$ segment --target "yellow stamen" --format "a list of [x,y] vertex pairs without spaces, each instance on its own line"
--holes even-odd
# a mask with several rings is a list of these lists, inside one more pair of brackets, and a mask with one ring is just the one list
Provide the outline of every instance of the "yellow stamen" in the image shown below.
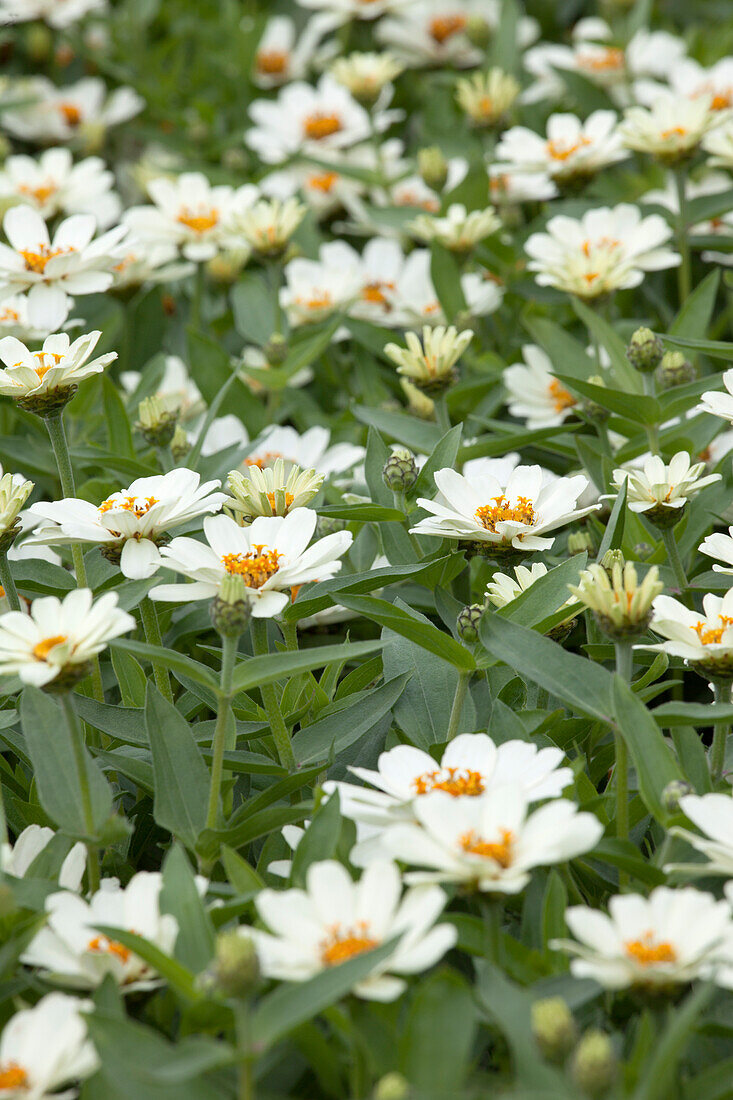
[[262,50],[258,52],[255,63],[257,72],[263,75],[280,75],[285,73],[288,67],[290,56],[287,51],[274,49]]
[[384,292],[385,290],[395,290],[394,282],[386,281],[375,281],[364,286],[361,292],[361,296],[364,301],[383,306],[386,312],[391,311],[391,306],[387,297]]
[[103,935],[97,935],[88,942],[87,946],[87,950],[97,953],[104,953],[112,955],[118,958],[123,964],[127,962],[133,952],[118,941],[111,940]]
[[250,456],[245,459],[245,464],[249,466],[256,466],[263,471],[268,465],[273,464],[279,458],[285,457],[280,452],[268,451],[258,456]]
[[556,412],[561,412],[567,408],[570,408],[576,405],[576,400],[556,379],[552,379],[548,388]]
[[36,644],[32,651],[35,659],[39,661],[46,661],[52,649],[68,640],[68,635],[57,635],[45,639]]
[[330,291],[315,291],[309,298],[297,297],[296,300],[297,304],[304,307],[309,310],[314,311],[329,308],[333,305],[333,299]]
[[438,16],[431,19],[429,25],[429,33],[436,43],[442,44],[451,37],[460,32],[465,28],[467,21],[467,17],[460,14],[453,14],[455,15]]
[[421,795],[437,790],[443,791],[455,797],[464,796],[479,796],[485,789],[482,775],[478,772],[470,769],[460,769],[452,767],[424,773],[413,780],[416,795]]
[[219,213],[217,209],[212,207],[208,210],[199,210],[197,213],[185,205],[180,211],[176,220],[181,224],[186,226],[194,232],[201,234],[213,229],[219,223]]
[[82,116],[80,108],[75,104],[68,102],[62,102],[57,105],[57,108],[63,116],[69,126],[78,127],[82,120]]
[[568,145],[561,141],[548,141],[546,147],[548,154],[552,159],[563,162],[568,159],[580,149],[592,143],[586,136],[581,136],[578,140],[572,144]]
[[705,622],[701,620],[697,622],[693,628],[703,645],[716,644],[720,643],[725,632],[733,622],[733,617],[719,616],[721,626],[715,628],[711,627]]
[[39,205],[44,205],[48,200],[57,191],[57,187],[55,183],[49,181],[45,185],[41,185],[35,188],[27,185],[20,185],[18,189],[20,193],[36,200]]
[[379,941],[368,935],[369,927],[368,922],[359,922],[355,928],[341,930],[340,925],[334,925],[326,939],[320,943],[322,965],[328,967],[338,965],[377,946]]
[[35,250],[20,250],[20,254],[24,259],[27,270],[39,274],[43,274],[47,265],[50,260],[59,255],[66,253],[73,252],[74,248],[58,248],[52,249],[49,245],[43,244],[39,244]]
[[315,112],[304,119],[303,126],[304,134],[308,139],[319,141],[331,136],[343,129],[343,127],[340,117],[334,114],[327,114],[323,112]]
[[623,69],[625,64],[625,55],[622,49],[610,47],[597,54],[595,53],[577,54],[576,61],[579,67],[592,72],[600,72]]
[[338,173],[331,171],[325,171],[325,172],[309,176],[306,182],[307,186],[315,190],[326,194],[330,193],[333,188],[340,178]]
[[492,842],[487,841],[472,831],[462,835],[459,842],[461,848],[464,852],[490,859],[497,863],[503,868],[507,868],[511,865],[513,857],[512,849],[513,835],[509,829],[499,829],[501,840]]
[[9,307],[4,309],[0,309],[0,323],[18,322],[20,318],[18,312]]
[[[276,492],[268,492],[267,496],[271,509],[274,511],[276,507]],[[290,507],[294,500],[293,494],[286,492],[285,495],[285,503],[286,509]]]
[[677,954],[673,945],[666,941],[654,943],[654,935],[652,931],[647,931],[641,939],[624,942],[624,948],[628,956],[644,967],[662,963],[676,962]]
[[684,137],[687,133],[687,128],[680,126],[676,126],[660,132],[662,139],[666,140],[672,137]]
[[227,573],[241,576],[246,587],[253,588],[261,588],[279,569],[280,552],[276,550],[270,550],[262,544],[252,546],[252,550],[246,553],[233,553],[224,555],[221,560]]
[[28,1089],[28,1074],[20,1065],[13,1061],[0,1065],[0,1090],[5,1090]]
[[533,525],[537,520],[532,502],[528,498],[521,496],[517,497],[516,503],[512,504],[503,494],[494,498],[494,504],[480,507],[475,513],[475,517],[486,530],[496,533],[496,523],[504,521],[519,522],[528,525]]
[[99,507],[99,512],[104,514],[112,510],[119,510],[131,512],[138,518],[141,518],[149,512],[153,506],[159,502],[158,498],[152,496],[147,498],[140,498],[129,495],[120,499],[119,498],[111,497],[104,501]]

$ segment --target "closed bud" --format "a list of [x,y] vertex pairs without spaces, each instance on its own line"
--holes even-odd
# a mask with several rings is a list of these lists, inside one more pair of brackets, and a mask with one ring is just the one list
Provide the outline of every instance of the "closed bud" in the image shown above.
[[346,521],[337,518],[332,516],[319,516],[316,525],[316,532],[318,539],[333,533],[346,529]]
[[485,49],[488,45],[491,39],[491,28],[487,20],[483,17],[479,15],[471,15],[468,19],[465,28],[465,33],[470,43],[478,49]]
[[[596,401],[587,397],[583,397],[578,403],[578,412],[590,421],[597,423],[604,423],[610,416],[610,411]],[[605,380],[599,375],[588,377],[588,382],[599,387],[605,388]]]
[[571,532],[568,537],[568,541],[567,545],[568,551],[571,555],[579,554],[584,552],[593,553],[595,546],[592,536],[586,531]]
[[646,560],[654,551],[654,547],[652,547],[650,543],[642,542],[634,545],[634,555],[635,559],[642,561]]
[[249,249],[245,247],[221,252],[206,262],[206,273],[214,282],[224,285],[230,285],[236,282],[249,256]]
[[251,616],[251,605],[247,595],[245,584],[242,576],[235,574],[226,574],[222,580],[217,594],[210,606],[210,615],[213,626],[222,637],[233,638],[238,638],[248,626]]
[[400,378],[400,385],[407,399],[410,412],[415,416],[421,419],[428,420],[433,418],[435,410],[435,404],[433,400],[417,386],[412,383],[406,378]]
[[52,33],[44,23],[33,23],[26,31],[26,47],[29,59],[38,66],[50,59],[53,42]]
[[386,486],[394,492],[404,492],[413,487],[418,475],[418,468],[414,455],[405,447],[395,447],[383,468],[383,479]]
[[655,378],[660,388],[665,390],[694,381],[697,376],[696,368],[685,356],[682,352],[666,352],[655,372]]
[[170,444],[172,456],[176,462],[182,461],[191,449],[186,431],[179,425],[177,424]]
[[441,191],[446,183],[448,175],[448,164],[441,150],[436,145],[418,150],[418,172],[427,186],[436,191]]
[[405,1077],[399,1072],[391,1072],[382,1077],[376,1084],[373,1094],[373,1100],[409,1100],[411,1092],[409,1083]]
[[622,568],[626,565],[626,560],[623,552],[619,549],[609,549],[604,555],[600,563],[606,571],[610,574],[612,573],[614,566],[618,565]]
[[91,155],[98,154],[102,149],[106,140],[107,130],[105,125],[100,121],[88,121],[83,123],[80,129],[80,135],[82,142],[84,155]]
[[589,1097],[601,1097],[612,1086],[616,1073],[616,1058],[611,1041],[606,1034],[598,1030],[589,1030],[584,1034],[573,1055],[571,1069],[572,1078],[576,1086]]
[[284,363],[287,357],[289,349],[285,337],[277,333],[273,333],[262,350],[270,367],[279,367]]
[[653,601],[663,590],[664,586],[660,580],[657,567],[652,565],[640,584],[633,562],[627,562],[622,565],[619,560],[614,560],[607,566],[605,555],[603,564],[591,564],[581,575],[577,586],[569,585],[570,591],[593,613],[599,627],[610,637],[616,641],[631,639],[643,633],[647,628],[651,619]]
[[158,447],[166,447],[173,439],[178,418],[178,410],[171,410],[159,397],[153,396],[144,399],[138,406],[138,422],[136,426],[149,444]]
[[660,363],[664,354],[664,349],[661,341],[650,329],[642,327],[636,330],[632,336],[630,343],[626,351],[627,358],[633,367],[643,373],[650,373],[656,370]]
[[680,780],[669,782],[662,791],[662,803],[665,810],[669,813],[673,814],[679,812],[680,807],[679,804],[681,798],[690,794],[695,794],[694,789],[690,783]]
[[256,990],[260,982],[260,966],[254,942],[250,937],[235,930],[229,930],[219,934],[216,941],[213,971],[215,985],[225,996],[235,998],[245,998],[251,996]]
[[485,605],[477,604],[465,605],[457,616],[456,625],[457,632],[463,641],[469,644],[473,644],[478,641],[479,637],[478,630],[481,619],[485,610]]
[[553,1063],[562,1064],[577,1040],[577,1029],[574,1019],[566,1002],[560,996],[539,1000],[533,1003],[531,1011],[531,1022],[533,1035],[544,1057]]

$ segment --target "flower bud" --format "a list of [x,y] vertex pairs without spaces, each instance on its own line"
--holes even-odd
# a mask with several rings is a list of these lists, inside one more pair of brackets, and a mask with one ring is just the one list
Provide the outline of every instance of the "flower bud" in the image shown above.
[[491,28],[488,22],[484,17],[474,14],[468,18],[465,28],[465,34],[471,44],[478,49],[485,49],[488,45],[491,39]]
[[190,450],[190,446],[186,430],[181,426],[177,424],[170,444],[172,456],[176,462],[181,462],[186,456]]
[[260,981],[260,967],[254,942],[249,936],[236,930],[229,930],[218,934],[216,941],[213,971],[215,985],[226,997],[237,998],[245,998],[251,996],[256,990]]
[[138,422],[136,426],[149,444],[158,447],[165,447],[172,441],[178,419],[178,410],[171,410],[158,396],[153,396],[144,399],[138,406]]
[[572,1078],[576,1086],[588,1096],[595,1098],[603,1095],[613,1083],[616,1072],[616,1058],[611,1041],[607,1035],[599,1030],[589,1030],[584,1034],[573,1055],[571,1069]]
[[534,1001],[531,1010],[531,1022],[534,1038],[544,1057],[553,1063],[562,1064],[577,1040],[577,1029],[572,1013],[562,997],[552,997]]
[[664,590],[656,566],[651,566],[640,585],[633,562],[623,564],[616,558],[606,565],[606,554],[603,564],[592,564],[581,575],[577,586],[569,585],[569,590],[592,612],[599,626],[610,638],[620,641],[638,636],[646,630],[651,620],[653,600]]
[[316,532],[318,539],[333,533],[344,530],[347,526],[345,521],[332,516],[319,516],[316,525]]
[[681,798],[690,794],[695,794],[694,789],[689,782],[679,780],[669,782],[663,789],[661,799],[664,809],[671,814],[679,812],[680,808],[679,802]]
[[649,329],[643,327],[636,330],[632,336],[626,354],[629,361],[634,368],[643,373],[650,373],[656,370],[661,361],[664,354],[663,342]]
[[635,559],[639,561],[644,561],[654,552],[654,548],[648,543],[642,542],[635,545],[633,549]]
[[0,464],[0,551],[6,551],[15,539],[21,528],[17,522],[19,514],[34,487],[34,483],[25,479],[19,474],[4,473]]
[[16,403],[22,409],[44,419],[49,419],[58,416],[75,395],[78,389],[78,384],[57,387],[48,391],[17,398]]
[[385,355],[395,363],[399,374],[407,378],[422,391],[431,394],[441,393],[457,379],[456,364],[473,338],[473,332],[469,330],[458,332],[455,327],[438,326],[434,328],[425,325],[422,334],[422,344],[415,332],[407,332],[405,336],[407,349],[391,342],[384,347]]
[[376,1085],[373,1094],[373,1100],[409,1100],[411,1090],[407,1080],[400,1072],[390,1072],[381,1078]]
[[289,349],[285,337],[278,333],[274,333],[264,346],[263,351],[268,365],[272,367],[279,367],[284,363],[287,357]]
[[246,592],[246,588],[242,577],[235,574],[226,574],[222,580],[219,589],[210,606],[210,617],[215,630],[224,638],[238,638],[249,624],[252,608]]
[[414,485],[418,475],[418,468],[414,455],[405,447],[395,447],[383,468],[383,479],[386,486],[394,492],[407,491]]
[[486,72],[474,73],[469,77],[459,79],[456,86],[456,97],[460,107],[475,126],[483,128],[499,126],[505,121],[521,90],[519,83],[513,76],[498,68],[493,68]]
[[248,247],[221,252],[206,262],[206,271],[209,277],[218,284],[229,285],[236,282],[250,254]]
[[298,465],[293,465],[286,477],[284,459],[278,458],[272,466],[261,471],[257,465],[248,466],[246,474],[238,470],[229,472],[227,485],[232,495],[225,503],[235,514],[241,525],[249,524],[258,516],[285,516],[293,509],[305,506],[318,494],[325,477],[312,469],[303,471]]
[[600,563],[610,576],[612,573],[614,566],[618,565],[622,568],[626,565],[626,560],[622,550],[618,549],[609,549],[604,555]]
[[426,185],[435,191],[442,191],[447,181],[448,173],[448,164],[441,150],[436,146],[430,146],[419,150],[417,159],[419,173]]
[[[610,411],[592,399],[584,396],[578,403],[578,412],[590,421],[597,423],[603,423],[610,418]],[[605,381],[600,375],[588,377],[588,382],[602,388],[606,387]]]
[[479,638],[478,628],[483,614],[486,609],[485,605],[477,604],[465,605],[457,616],[456,625],[457,632],[462,640],[468,644],[473,644],[477,642]]
[[400,385],[407,399],[410,412],[415,416],[425,420],[429,420],[433,418],[435,407],[434,401],[426,394],[406,378],[400,378]]
[[674,351],[665,353],[655,372],[655,378],[660,388],[665,390],[694,381],[697,376],[696,368],[685,356],[682,352]]
[[52,33],[44,23],[33,23],[26,31],[25,44],[29,59],[36,65],[41,65],[49,59],[53,43]]
[[567,549],[570,554],[574,555],[586,552],[590,554],[594,552],[595,546],[593,539],[589,532],[585,531],[571,532],[568,537]]

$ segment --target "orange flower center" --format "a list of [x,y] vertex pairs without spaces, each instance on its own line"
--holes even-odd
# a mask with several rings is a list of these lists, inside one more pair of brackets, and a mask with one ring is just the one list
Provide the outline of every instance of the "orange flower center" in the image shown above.
[[509,829],[499,829],[501,840],[491,842],[484,839],[472,831],[462,835],[459,842],[461,848],[464,852],[490,859],[497,863],[503,868],[507,868],[511,865],[513,857],[512,849],[513,835]]
[[578,54],[576,59],[578,66],[591,72],[600,72],[624,69],[625,61],[624,51],[619,48],[609,47],[597,53]]
[[676,126],[662,131],[660,137],[665,140],[674,137],[686,137],[688,130],[684,127],[680,126]]
[[617,239],[609,237],[604,237],[594,241],[586,238],[581,247],[581,251],[586,258],[590,257],[593,250],[601,250],[611,252],[620,247],[621,242]]
[[36,352],[33,357],[38,360],[38,366],[34,368],[39,380],[42,380],[48,371],[59,364],[64,356],[57,353],[43,352]]
[[327,171],[322,173],[316,174],[309,176],[306,182],[308,187],[325,194],[329,194],[340,178],[337,172]]
[[343,129],[340,117],[334,114],[327,114],[324,112],[315,112],[304,119],[303,126],[304,134],[308,139],[319,141],[329,137]]
[[281,555],[279,551],[266,548],[264,544],[253,545],[252,550],[246,553],[234,553],[224,555],[221,560],[227,573],[241,576],[246,587],[258,589],[264,585],[279,569],[279,559]]
[[395,286],[394,282],[388,281],[375,281],[366,285],[362,288],[361,295],[362,299],[367,302],[383,306],[386,312],[391,311],[391,306],[384,290],[394,290]]
[[152,496],[147,498],[140,498],[129,495],[124,497],[111,497],[104,501],[99,507],[99,512],[103,514],[113,510],[118,510],[132,512],[137,518],[141,518],[149,512],[153,506],[159,502],[158,498]]
[[394,205],[419,208],[429,213],[438,213],[440,209],[440,204],[436,199],[428,198],[421,198],[416,191],[408,189],[404,189],[394,196]]
[[321,942],[320,947],[322,964],[327,967],[338,965],[377,946],[379,941],[369,936],[369,923],[361,921],[353,928],[341,930],[340,925],[335,925],[330,931],[328,937]]
[[556,412],[561,412],[576,405],[576,400],[556,379],[552,379],[549,385],[548,389]]
[[464,796],[477,796],[483,793],[485,788],[482,775],[478,772],[470,769],[461,769],[450,767],[424,773],[412,780],[417,796],[438,790],[446,792],[455,797]]
[[733,617],[720,616],[720,626],[716,628],[711,627],[702,620],[698,621],[693,628],[703,645],[716,644],[720,643],[723,635],[728,628],[733,622]]
[[[276,492],[269,492],[267,495],[268,500],[274,513],[276,506]],[[285,495],[285,505],[287,509],[292,505],[294,498],[293,494],[286,492]]]
[[57,108],[63,116],[68,125],[72,127],[77,127],[81,123],[82,117],[80,108],[74,104],[69,102],[62,102],[57,105]]
[[533,525],[536,521],[536,516],[532,502],[527,497],[519,496],[514,504],[503,495],[493,498],[494,504],[480,507],[475,513],[475,517],[486,530],[496,533],[496,524],[505,521],[519,522],[528,525]]
[[47,264],[54,257],[64,253],[73,252],[74,248],[52,248],[48,245],[44,244],[39,244],[36,250],[20,250],[20,254],[24,258],[27,270],[39,274],[43,274]]
[[287,70],[289,62],[289,52],[282,50],[270,49],[261,51],[257,54],[256,61],[256,68],[259,73],[265,75],[275,75],[284,74]]
[[713,95],[711,102],[711,109],[715,111],[719,111],[727,109],[733,105],[733,88],[729,87],[723,92],[719,92]]
[[0,1089],[6,1090],[17,1089],[24,1089],[28,1088],[28,1075],[25,1069],[15,1062],[11,1061],[0,1066]]
[[214,228],[219,223],[219,213],[217,209],[213,207],[207,210],[201,210],[195,211],[185,205],[180,211],[176,220],[196,233],[202,234]]
[[429,33],[436,43],[442,44],[451,37],[460,32],[465,28],[467,21],[466,16],[458,14],[453,15],[437,16],[431,19],[429,25]]
[[285,457],[279,452],[273,452],[267,451],[258,456],[250,456],[245,459],[245,464],[249,466],[256,466],[263,471],[268,465],[272,464],[279,458]]
[[33,650],[33,655],[36,660],[41,661],[46,661],[51,650],[57,646],[67,641],[68,635],[57,635],[44,639],[36,644]]
[[18,189],[20,193],[34,199],[40,205],[44,205],[57,190],[56,184],[50,181],[45,184],[37,187],[33,187],[26,185],[19,185]]
[[567,144],[562,141],[548,141],[546,147],[548,155],[553,159],[562,162],[566,161],[580,149],[591,144],[591,140],[582,135],[577,141],[571,144]]
[[641,939],[624,942],[624,947],[626,954],[640,965],[645,967],[661,963],[676,962],[677,954],[672,944],[666,941],[655,942],[653,931],[647,931]]
[[97,935],[90,940],[87,945],[87,950],[96,953],[104,953],[112,955],[119,959],[123,964],[127,962],[133,952],[118,941],[111,940],[103,935]]
[[305,298],[300,296],[296,298],[297,304],[311,311],[316,311],[330,308],[333,304],[333,298],[329,291],[325,290],[323,291],[316,291],[310,296]]
[[18,322],[20,318],[18,312],[9,307],[4,309],[0,309],[0,323]]

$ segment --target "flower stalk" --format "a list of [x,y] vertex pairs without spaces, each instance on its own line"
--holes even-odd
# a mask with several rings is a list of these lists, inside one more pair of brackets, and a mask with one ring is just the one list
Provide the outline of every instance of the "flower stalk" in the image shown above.
[[[278,698],[277,691],[273,683],[259,686],[264,707],[271,730],[280,763],[291,773],[296,767],[296,761],[291,742],[289,731],[284,719]],[[254,655],[266,655],[269,651],[267,636],[267,624],[265,619],[253,618],[251,623]]]
[[[162,647],[162,637],[156,608],[150,597],[146,595],[140,602],[139,607],[144,631],[147,643],[152,646]],[[153,659],[152,664],[156,686],[166,700],[173,704],[173,695],[168,670],[161,664]]]
[[[94,819],[83,732],[74,708],[70,693],[65,691],[60,697],[71,738],[80,791],[81,803],[85,830],[89,838],[94,834]],[[98,852],[91,840],[85,841],[87,851],[88,883],[90,896],[97,892],[100,884],[100,869]]]

